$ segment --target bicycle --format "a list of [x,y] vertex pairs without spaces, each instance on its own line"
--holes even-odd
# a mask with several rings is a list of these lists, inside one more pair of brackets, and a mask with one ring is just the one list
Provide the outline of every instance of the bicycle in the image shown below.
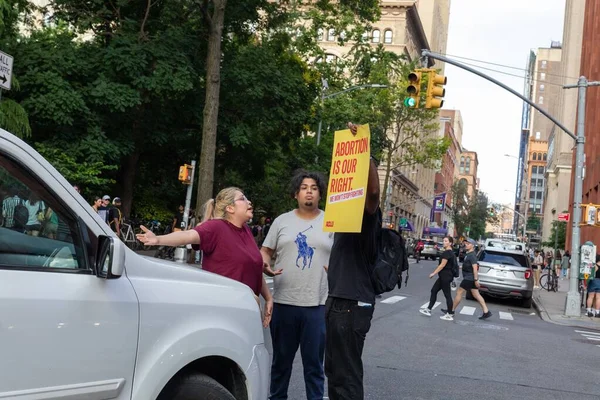
[[540,285],[544,290],[557,292],[558,290],[558,277],[554,269],[550,267],[550,271],[544,274],[540,277]]
[[130,249],[135,251],[139,249],[141,245],[137,240],[134,233],[132,226],[130,223],[123,222],[121,225],[121,236],[122,240]]

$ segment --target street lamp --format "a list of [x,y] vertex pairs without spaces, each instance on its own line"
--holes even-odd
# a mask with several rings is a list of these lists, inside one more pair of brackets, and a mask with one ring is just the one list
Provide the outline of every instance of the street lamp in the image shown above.
[[[323,107],[324,100],[333,97],[337,96],[341,94],[349,92],[354,90],[366,88],[387,88],[387,85],[379,84],[367,84],[352,86],[346,89],[327,95],[325,95],[325,92],[328,88],[328,84],[326,80],[322,79],[321,103],[321,107]],[[322,117],[321,115],[319,122],[317,136],[317,146],[319,146],[321,137],[322,123]]]

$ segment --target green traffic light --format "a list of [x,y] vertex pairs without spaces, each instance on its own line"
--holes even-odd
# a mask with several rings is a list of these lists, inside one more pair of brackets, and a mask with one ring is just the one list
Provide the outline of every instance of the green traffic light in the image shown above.
[[407,107],[415,107],[416,103],[414,98],[408,97],[404,100],[404,105]]

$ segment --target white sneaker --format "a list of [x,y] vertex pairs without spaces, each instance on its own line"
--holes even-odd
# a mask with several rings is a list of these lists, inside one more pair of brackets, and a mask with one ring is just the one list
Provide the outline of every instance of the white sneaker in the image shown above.
[[440,317],[440,319],[449,321],[453,321],[453,316],[451,314],[447,313],[446,314]]
[[423,308],[419,309],[419,312],[424,315],[429,316],[431,316],[431,311],[427,308]]
[[451,284],[451,289],[452,291],[456,291],[457,290],[457,286],[455,282],[453,281]]

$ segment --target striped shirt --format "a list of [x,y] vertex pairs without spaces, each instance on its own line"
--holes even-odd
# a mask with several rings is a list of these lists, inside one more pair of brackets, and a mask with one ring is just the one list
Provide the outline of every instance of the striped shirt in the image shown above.
[[2,215],[4,219],[4,227],[9,228],[14,228],[14,212],[15,208],[22,200],[16,195],[14,196],[5,198],[2,203]]

